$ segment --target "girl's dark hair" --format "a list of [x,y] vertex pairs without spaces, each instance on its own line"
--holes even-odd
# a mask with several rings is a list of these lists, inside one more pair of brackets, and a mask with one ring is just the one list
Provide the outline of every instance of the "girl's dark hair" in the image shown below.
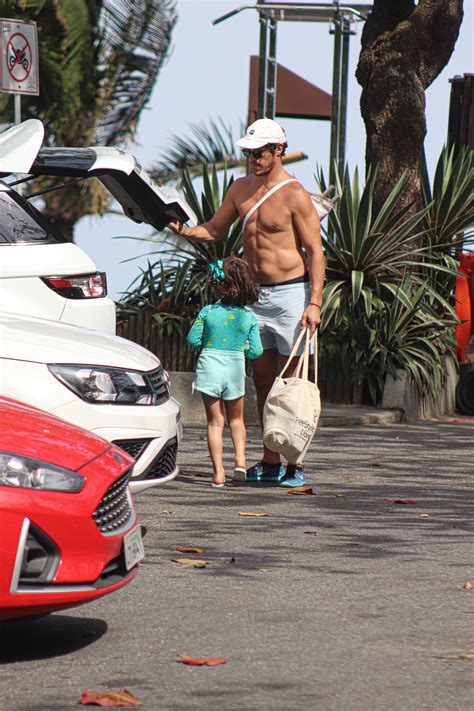
[[254,277],[246,261],[239,257],[233,255],[223,260],[223,271],[225,276],[225,280],[218,283],[216,289],[222,303],[230,305],[238,305],[242,306],[253,303],[258,300],[259,293],[259,289]]

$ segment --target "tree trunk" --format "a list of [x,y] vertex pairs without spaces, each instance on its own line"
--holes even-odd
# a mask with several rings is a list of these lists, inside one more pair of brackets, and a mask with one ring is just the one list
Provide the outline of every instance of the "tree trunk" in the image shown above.
[[421,206],[420,164],[426,130],[425,107],[425,91],[446,65],[453,51],[463,16],[463,0],[420,0],[416,6],[414,0],[374,0],[373,9],[366,22],[362,34],[362,45],[356,76],[362,88],[361,111],[366,127],[366,167],[378,165],[378,176],[374,197],[374,209],[376,214],[398,179],[406,170],[408,182],[400,207],[413,202],[413,212]]

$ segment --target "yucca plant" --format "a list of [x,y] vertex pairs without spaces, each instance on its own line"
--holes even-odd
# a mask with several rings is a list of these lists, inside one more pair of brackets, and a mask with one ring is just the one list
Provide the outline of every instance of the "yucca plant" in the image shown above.
[[[436,255],[427,241],[426,218],[433,206],[431,202],[413,216],[409,214],[410,206],[398,210],[397,204],[407,182],[404,176],[398,181],[377,215],[372,210],[376,171],[369,172],[365,185],[361,189],[357,170],[351,180],[347,168],[343,176],[336,176],[338,191],[342,196],[329,218],[329,226],[322,229],[327,259],[327,282],[324,290],[321,332],[323,367],[330,367],[331,363],[349,373],[354,384],[366,384],[373,402],[380,402],[385,374],[394,374],[398,367],[408,371],[419,392],[435,394],[441,388],[443,380],[442,355],[453,353],[453,335],[456,318],[446,293],[436,292],[433,286],[437,274],[452,278],[456,271],[456,263],[448,264]],[[318,180],[321,188],[325,188],[324,176],[320,174]]]
[[462,249],[469,249],[473,242],[474,208],[473,182],[474,172],[471,149],[462,147],[455,158],[454,147],[450,149],[445,146],[442,151],[436,167],[432,188],[424,162],[422,174],[422,191],[424,203],[428,209],[423,221],[425,232],[424,240],[427,250],[425,261],[427,265],[434,263],[446,267],[447,271],[425,269],[424,277],[430,284],[433,304],[440,301],[434,295],[440,295],[449,303],[453,304],[455,273],[459,265],[458,254]]
[[473,190],[474,172],[472,151],[467,147],[462,147],[455,158],[454,147],[449,148],[445,146],[440,155],[435,172],[432,189],[425,163],[423,166],[422,181],[423,200],[428,209],[424,219],[427,243],[433,251],[454,256],[456,251],[472,241],[472,230],[474,223],[474,199]]
[[[377,311],[374,323],[375,334],[374,338],[373,359],[379,383],[386,372],[394,375],[397,368],[407,371],[421,394],[437,395],[444,383],[445,375],[444,355],[453,355],[455,345],[454,332],[454,320],[448,315],[443,319],[430,306],[426,286],[422,285],[414,289],[411,279],[405,278],[395,293],[392,303]],[[371,387],[371,373],[367,382]]]
[[[409,206],[399,211],[396,206],[399,198],[406,186],[406,176],[401,176],[377,215],[372,214],[373,197],[377,174],[376,170],[368,172],[365,185],[361,189],[357,168],[351,180],[347,167],[342,177],[336,174],[337,190],[342,197],[329,217],[326,227],[323,222],[322,233],[327,262],[327,282],[324,292],[324,302],[322,331],[337,325],[350,304],[357,305],[360,299],[363,303],[366,317],[370,318],[375,298],[384,299],[390,298],[405,273],[416,268],[425,250],[419,246],[419,238],[423,231],[420,226],[428,208],[409,216]],[[317,179],[322,190],[326,189],[324,176],[321,172]]]
[[395,376],[398,368],[407,371],[420,394],[436,395],[443,385],[445,372],[444,355],[452,355],[454,348],[454,321],[449,315],[443,319],[430,307],[425,286],[414,287],[412,280],[406,276],[398,286],[392,296],[387,299],[374,297],[369,317],[361,304],[351,305],[341,314],[337,327],[330,330],[322,340],[321,355],[323,371],[331,365],[348,373],[353,384],[366,386],[372,403],[380,403],[386,375]]

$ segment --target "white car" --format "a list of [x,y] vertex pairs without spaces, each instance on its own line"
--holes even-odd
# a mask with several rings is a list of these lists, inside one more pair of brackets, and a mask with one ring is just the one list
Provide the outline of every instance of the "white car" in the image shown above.
[[172,479],[179,473],[176,461],[178,444],[182,433],[179,403],[171,396],[168,376],[157,357],[137,344],[119,337],[40,319],[29,319],[20,315],[0,313],[0,394],[33,405],[93,432],[118,445],[128,452],[136,461],[130,482],[131,490],[135,493]]
[[95,178],[101,181],[122,208],[125,214],[135,222],[145,222],[160,230],[172,219],[196,221],[194,213],[174,189],[157,187],[136,162],[134,157],[116,148],[99,147],[87,148],[41,148],[44,132],[43,124],[37,119],[31,119],[0,134],[0,179],[0,220],[0,304],[3,311],[52,320],[115,334],[115,303],[107,297],[106,274],[97,271],[95,264],[82,249],[67,240],[32,204],[41,197],[24,198],[19,192],[21,183],[33,181],[39,176],[55,176],[61,179],[55,189],[61,190],[64,178],[81,180]]

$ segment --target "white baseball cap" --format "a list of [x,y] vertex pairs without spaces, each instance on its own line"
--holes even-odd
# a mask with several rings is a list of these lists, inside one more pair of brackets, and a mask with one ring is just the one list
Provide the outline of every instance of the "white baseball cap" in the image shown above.
[[245,136],[235,143],[237,147],[248,149],[257,149],[269,144],[286,144],[287,140],[284,130],[275,120],[264,118],[256,121],[247,128]]

